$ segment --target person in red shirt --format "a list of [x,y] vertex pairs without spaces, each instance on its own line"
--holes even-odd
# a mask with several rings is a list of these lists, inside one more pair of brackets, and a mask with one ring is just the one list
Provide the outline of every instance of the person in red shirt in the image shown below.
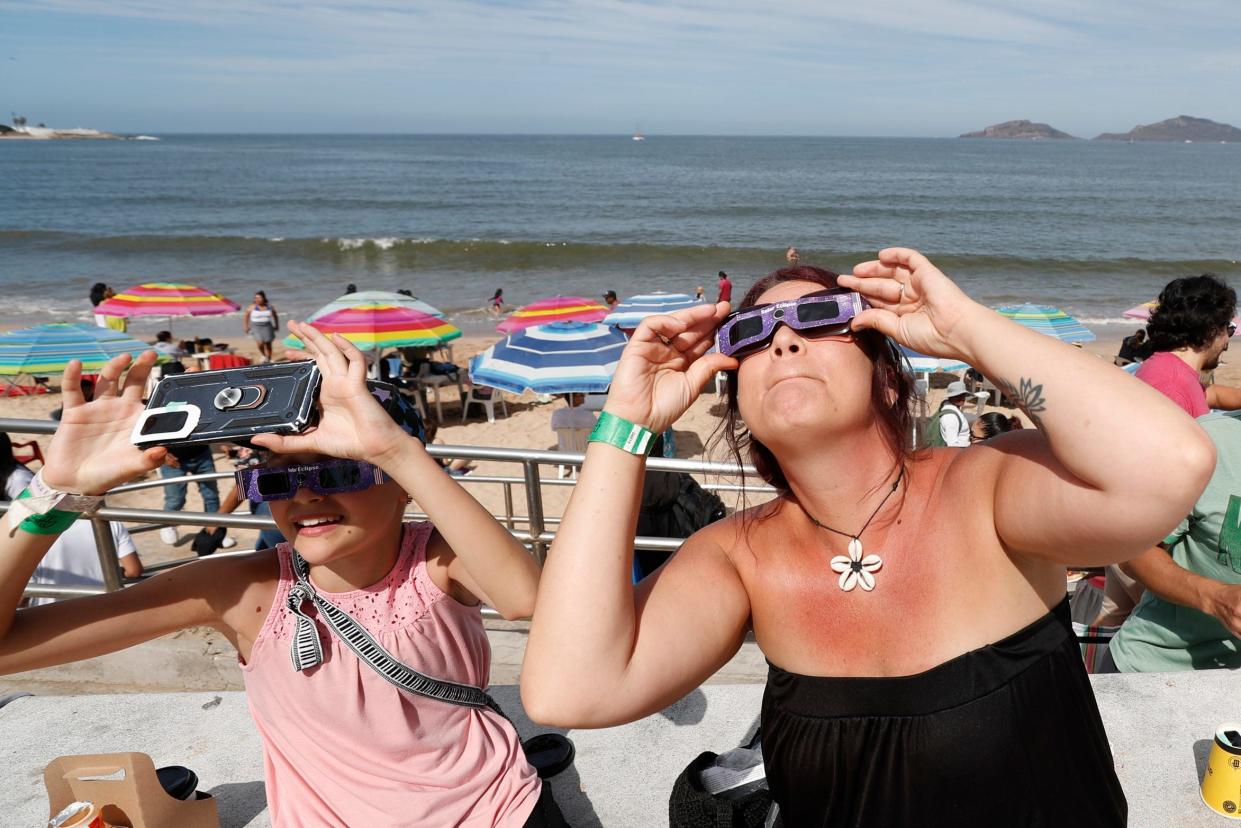
[[1211,408],[1232,409],[1241,408],[1241,389],[1214,385],[1204,388],[1199,378],[1201,372],[1215,370],[1236,329],[1232,322],[1236,309],[1236,292],[1210,273],[1199,276],[1180,278],[1169,283],[1160,294],[1157,306],[1148,320],[1147,331],[1153,353],[1136,372],[1136,376],[1162,393],[1194,417],[1208,413]]
[[732,283],[725,272],[721,270],[718,274],[719,278],[718,287],[718,295],[717,302],[731,302]]

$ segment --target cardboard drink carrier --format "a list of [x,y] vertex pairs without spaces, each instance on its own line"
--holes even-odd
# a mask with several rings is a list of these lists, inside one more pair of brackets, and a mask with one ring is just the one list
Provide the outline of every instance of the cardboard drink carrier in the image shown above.
[[45,767],[44,777],[50,805],[49,820],[74,802],[84,801],[96,804],[103,824],[133,828],[220,828],[216,800],[202,793],[198,799],[178,800],[168,795],[160,783],[151,757],[144,753],[127,752],[123,753],[60,756]]

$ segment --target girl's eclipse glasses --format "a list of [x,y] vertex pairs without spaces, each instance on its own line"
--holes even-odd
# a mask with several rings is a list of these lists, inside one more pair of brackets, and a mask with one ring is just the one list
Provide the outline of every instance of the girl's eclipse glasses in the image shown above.
[[386,481],[388,477],[377,467],[364,461],[348,460],[330,460],[324,462],[288,467],[254,467],[237,470],[236,477],[239,489],[244,492],[247,499],[257,502],[291,499],[302,485],[320,495],[328,495],[361,491]]
[[791,300],[758,305],[731,313],[717,331],[717,347],[721,354],[739,359],[767,348],[778,328],[782,323],[808,338],[818,338],[849,333],[849,322],[869,305],[858,293],[837,288],[819,291]]

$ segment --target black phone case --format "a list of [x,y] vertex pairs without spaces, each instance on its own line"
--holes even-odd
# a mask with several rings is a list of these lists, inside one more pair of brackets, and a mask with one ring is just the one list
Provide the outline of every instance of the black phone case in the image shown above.
[[[132,435],[133,442],[138,446],[178,445],[245,440],[257,434],[270,433],[288,434],[301,432],[315,423],[317,409],[316,405],[321,378],[317,365],[311,360],[177,374],[164,377],[157,385]],[[196,408],[198,421],[187,433],[170,437],[166,425],[177,421],[188,422],[181,414]]]

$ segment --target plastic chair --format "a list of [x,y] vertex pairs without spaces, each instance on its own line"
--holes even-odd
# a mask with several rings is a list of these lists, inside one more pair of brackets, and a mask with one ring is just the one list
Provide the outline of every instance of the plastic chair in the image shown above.
[[454,384],[458,387],[460,401],[466,397],[460,369],[456,373],[456,378],[447,374],[438,374],[432,372],[430,363],[423,363],[415,377],[423,394],[429,388],[435,390],[435,402],[437,413],[437,420],[443,422],[442,407],[442,386]]
[[[562,428],[554,430],[557,436],[558,444],[558,450],[563,452],[582,453],[586,451],[589,436],[592,430],[588,428]],[[558,477],[562,478],[567,476],[572,478],[576,477],[577,466],[566,466],[562,464],[558,466]]]
[[478,405],[484,407],[488,423],[495,423],[495,403],[499,400],[505,417],[508,417],[507,406],[499,390],[485,386],[471,385],[462,403],[462,424],[466,421],[470,405]]
[[[11,446],[13,450],[13,459],[22,464],[27,464],[37,459],[41,465],[45,461],[39,443],[35,440],[31,440],[26,442],[12,442]],[[26,448],[30,449],[29,455],[19,455],[16,449]]]

